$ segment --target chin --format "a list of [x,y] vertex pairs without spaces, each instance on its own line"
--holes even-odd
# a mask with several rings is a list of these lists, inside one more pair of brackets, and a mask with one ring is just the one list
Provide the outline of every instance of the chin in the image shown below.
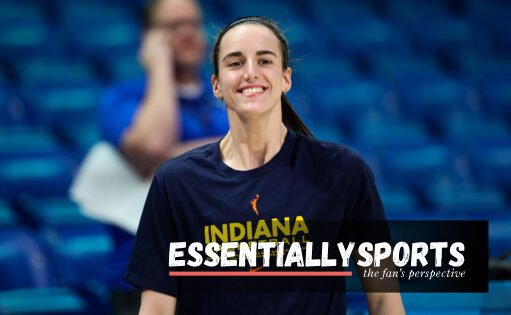
[[241,116],[251,117],[267,113],[271,111],[274,107],[267,104],[269,103],[267,102],[262,103],[258,102],[252,102],[250,103],[245,103],[239,104],[236,108],[235,112],[236,112]]

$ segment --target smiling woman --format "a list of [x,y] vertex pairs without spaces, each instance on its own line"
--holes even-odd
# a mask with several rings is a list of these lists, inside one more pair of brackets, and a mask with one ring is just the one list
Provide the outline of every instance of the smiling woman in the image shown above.
[[[270,30],[262,26],[248,24],[237,27],[223,37],[222,43],[219,54],[221,59],[218,75],[212,75],[213,90],[216,97],[223,98],[226,103],[232,124],[236,115],[238,119],[252,112],[272,112],[272,115],[282,116],[280,104],[282,94],[289,90],[291,86],[291,68],[282,69],[278,61],[282,59],[277,40]],[[252,40],[248,42],[240,39],[250,36]]]
[[[214,45],[213,58],[214,73],[212,80],[215,96],[220,99],[224,99],[229,109],[235,110],[228,105],[236,106],[236,99],[227,99],[225,94],[229,84],[235,85],[230,87],[234,91],[234,95],[242,94],[250,99],[261,94],[268,94],[266,100],[258,99],[260,103],[265,103],[271,108],[275,107],[276,115],[280,110],[280,115],[285,126],[312,138],[312,134],[295,112],[285,95],[291,88],[291,69],[289,65],[289,55],[288,42],[276,24],[269,20],[259,17],[246,17],[237,20],[225,27],[223,31],[218,35]],[[250,41],[245,40],[250,37]]]
[[[346,314],[344,281],[336,277],[298,277],[292,281],[293,291],[268,291],[243,277],[234,279],[199,277],[179,278],[169,271],[169,244],[182,243],[209,244],[214,236],[226,244],[231,240],[261,243],[279,241],[282,231],[292,235],[297,248],[305,248],[307,243],[325,232],[329,238],[335,238],[341,232],[332,228],[325,231],[308,231],[308,223],[321,221],[338,222],[349,220],[384,220],[383,208],[375,186],[372,173],[361,157],[343,145],[317,141],[294,111],[285,95],[292,85],[287,42],[279,28],[273,22],[261,17],[244,17],[226,26],[218,36],[214,46],[213,57],[214,72],[211,81],[215,97],[225,101],[230,129],[221,140],[195,149],[164,163],[156,173],[146,201],[126,279],[130,283],[144,290],[142,295],[141,314],[173,314],[177,300],[181,314]],[[404,314],[399,293],[367,293],[370,314]],[[296,218],[295,227],[291,232],[289,218]],[[269,283],[270,287],[282,282],[279,278]],[[271,222],[271,233],[266,222]]]
[[[217,37],[213,50],[213,63],[215,72],[211,79],[215,96],[225,102],[227,109],[230,127],[230,131],[220,144],[225,163],[233,168],[241,170],[251,169],[263,164],[274,156],[282,144],[284,139],[286,128],[290,129],[313,138],[312,134],[295,112],[285,95],[291,88],[292,84],[291,77],[292,71],[289,65],[288,43],[277,25],[271,21],[260,17],[246,17],[237,20],[226,27]],[[262,142],[261,132],[276,136],[271,143]],[[240,152],[236,148],[254,153],[260,153],[256,155]],[[248,143],[252,144],[253,148],[247,148]],[[265,144],[270,150],[264,149]],[[260,152],[267,151],[263,156]]]

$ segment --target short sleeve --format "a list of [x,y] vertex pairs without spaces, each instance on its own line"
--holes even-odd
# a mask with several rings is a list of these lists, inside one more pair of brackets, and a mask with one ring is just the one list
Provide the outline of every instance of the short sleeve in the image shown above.
[[170,206],[166,194],[162,191],[157,174],[153,180],[146,200],[136,236],[135,244],[132,255],[125,278],[126,282],[140,289],[148,289],[173,296],[177,296],[177,279],[169,277],[168,256],[169,245],[171,241],[175,240],[176,230],[171,218],[172,210]]
[[359,155],[348,149],[348,155],[346,156],[345,163],[346,168],[349,169],[350,176],[348,178],[348,197],[344,219],[347,220],[385,220],[384,209],[378,192],[375,183],[374,176],[370,168],[366,163]]
[[104,92],[101,98],[99,111],[100,119],[100,125],[102,132],[104,138],[116,147],[120,147],[123,133],[132,123],[136,111],[142,98],[141,94],[143,87],[143,83],[134,84],[133,82],[129,84],[121,85],[111,87]]

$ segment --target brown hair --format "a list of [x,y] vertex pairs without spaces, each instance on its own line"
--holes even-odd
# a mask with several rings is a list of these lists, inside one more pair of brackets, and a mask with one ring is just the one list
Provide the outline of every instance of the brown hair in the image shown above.
[[[265,18],[257,16],[249,16],[247,17],[243,17],[236,20],[225,26],[223,30],[217,35],[213,48],[212,57],[212,61],[215,75],[218,77],[218,66],[220,43],[225,33],[234,27],[243,24],[253,24],[265,26],[277,37],[282,54],[282,69],[285,70],[289,67],[289,52],[288,43],[282,32],[275,22]],[[282,121],[286,127],[310,137],[314,138],[312,133],[296,113],[288,99],[283,92],[281,97],[282,113]]]
[[146,31],[150,29],[152,25],[153,22],[154,12],[156,8],[160,1],[158,0],[151,0],[147,2],[143,8],[142,13],[142,22],[143,30]]

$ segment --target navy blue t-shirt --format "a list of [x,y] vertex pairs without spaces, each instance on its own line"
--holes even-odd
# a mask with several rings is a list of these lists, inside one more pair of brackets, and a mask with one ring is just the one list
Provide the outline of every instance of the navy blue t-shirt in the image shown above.
[[[255,288],[257,281],[251,279],[260,277],[201,277],[169,277],[169,243],[179,241],[197,241],[203,243],[229,241],[264,241],[270,239],[302,241],[310,238],[309,231],[289,231],[288,235],[275,235],[270,228],[262,230],[248,225],[249,221],[259,220],[284,222],[302,219],[305,223],[317,221],[384,220],[383,208],[375,186],[372,173],[361,157],[345,146],[315,140],[288,129],[283,146],[272,159],[260,167],[246,171],[233,170],[220,159],[219,141],[200,147],[164,163],[157,172],[148,195],[138,230],[134,249],[126,277],[127,282],[137,287],[153,290],[177,297],[179,314],[345,314],[345,297],[343,280],[325,277],[300,277],[293,282],[295,290],[288,292]],[[321,290],[305,290],[317,286]],[[269,277],[263,281],[278,281]],[[225,291],[226,283],[231,290]]]

